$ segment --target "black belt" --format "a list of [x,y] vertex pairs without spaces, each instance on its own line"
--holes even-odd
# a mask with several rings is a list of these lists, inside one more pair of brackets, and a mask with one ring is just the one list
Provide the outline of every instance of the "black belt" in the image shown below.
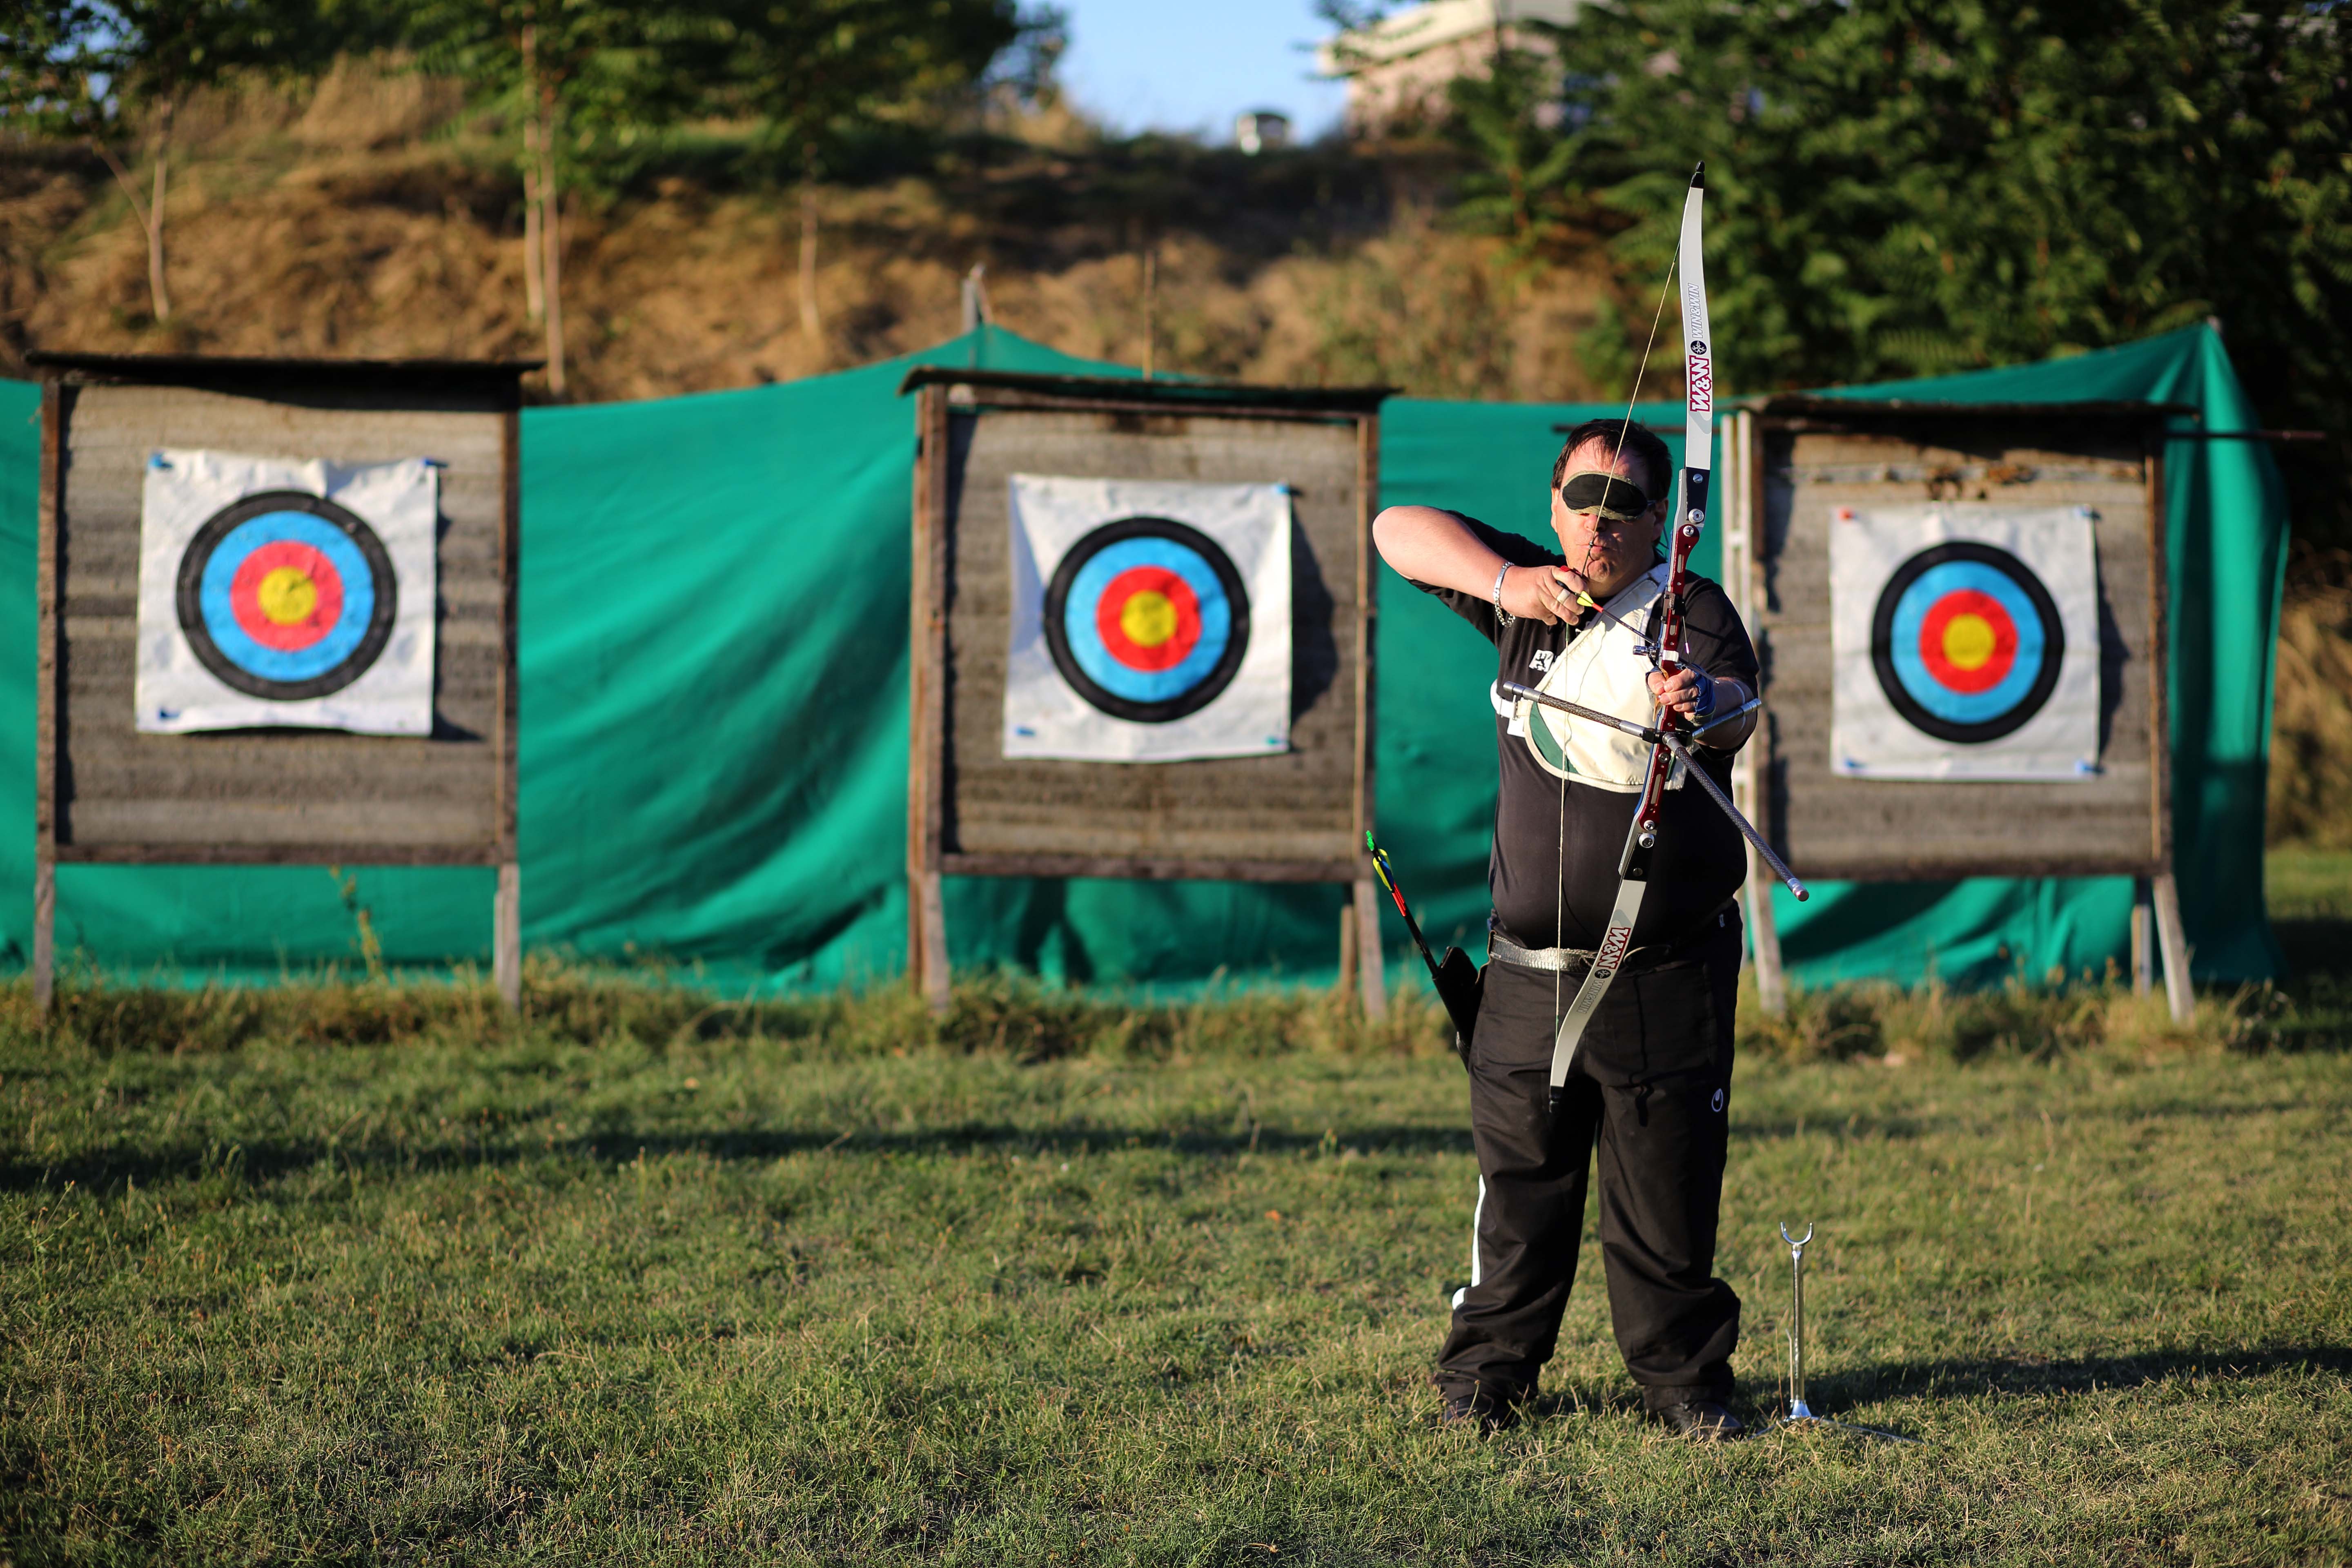
[[[1593,951],[1559,947],[1535,949],[1525,948],[1504,935],[1490,911],[1488,949],[1490,960],[1539,972],[1580,974],[1589,969],[1594,956]],[[1621,973],[1654,970],[1681,961],[1679,956],[1696,947],[1727,925],[1737,899],[1727,899],[1693,932],[1670,944],[1653,944],[1633,950],[1620,969]]]

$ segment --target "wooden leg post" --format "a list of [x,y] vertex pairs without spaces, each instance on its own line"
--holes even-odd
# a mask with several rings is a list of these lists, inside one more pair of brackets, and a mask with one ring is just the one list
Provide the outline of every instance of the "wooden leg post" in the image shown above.
[[1741,897],[1742,910],[1755,965],[1759,1005],[1766,1016],[1777,1018],[1785,1014],[1787,991],[1771,894],[1773,881],[1750,847],[1749,874]]
[[52,1005],[54,981],[55,863],[45,858],[37,861],[36,870],[31,963],[36,1016],[46,1020]]
[[499,868],[494,909],[493,959],[494,983],[504,1003],[511,1010],[520,1012],[521,1004],[522,956],[520,911],[520,867],[518,862],[503,862]]
[[2152,880],[2154,912],[2171,1017],[2176,1023],[2186,1024],[2191,1019],[2194,999],[2189,973],[2189,954],[2182,921],[2176,879],[2170,871],[2158,873]]
[[1337,975],[1334,989],[1335,995],[1344,1000],[1357,989],[1358,977],[1357,930],[1358,913],[1352,900],[1339,911],[1339,950]]
[[2150,886],[2148,879],[2135,879],[2133,905],[2130,921],[2132,986],[2134,996],[2146,996],[2152,989],[2155,968],[2154,933]]
[[1362,1003],[1366,1017],[1376,1021],[1385,1016],[1386,1004],[1385,977],[1380,934],[1380,896],[1375,882],[1368,879],[1355,881],[1353,904],[1356,919],[1358,964],[1360,977]]
[[922,993],[923,924],[920,889],[921,876],[910,855],[907,879],[906,974],[908,986],[912,993],[919,996]]
[[910,890],[919,907],[920,949],[918,957],[919,984],[921,993],[933,1014],[945,1014],[950,1004],[950,976],[945,928],[941,875],[934,870],[916,873]]

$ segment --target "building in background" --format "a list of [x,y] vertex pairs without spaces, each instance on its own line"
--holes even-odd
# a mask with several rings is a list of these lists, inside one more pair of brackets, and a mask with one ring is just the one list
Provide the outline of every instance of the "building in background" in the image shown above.
[[1349,136],[1372,137],[1443,119],[1447,110],[1446,86],[1458,77],[1486,75],[1498,48],[1549,49],[1549,39],[1525,22],[1569,24],[1578,13],[1581,0],[1429,0],[1389,16],[1369,27],[1339,35],[1318,47],[1318,66],[1327,76],[1345,78],[1349,86],[1344,124]]
[[1291,123],[1288,116],[1278,110],[1258,110],[1242,113],[1235,119],[1234,143],[1244,154],[1255,155],[1265,151],[1278,150],[1287,145],[1290,138]]

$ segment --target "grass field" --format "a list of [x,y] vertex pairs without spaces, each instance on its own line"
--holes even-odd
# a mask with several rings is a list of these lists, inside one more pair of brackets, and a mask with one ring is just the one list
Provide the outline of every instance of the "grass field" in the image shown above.
[[2339,991],[2352,979],[2352,851],[2273,851],[2266,857],[2266,891],[2274,931],[2288,959],[2305,986],[2313,977],[2337,982]]
[[1722,1268],[1748,1302],[1738,1366],[1751,1414],[1778,1397],[1787,1283],[1777,1220],[1815,1222],[1809,1296],[1815,1408],[1924,1438],[1908,1447],[1784,1434],[1712,1449],[1674,1443],[1643,1424],[1610,1343],[1597,1275],[1581,1281],[1535,1419],[1497,1439],[1437,1430],[1425,1374],[1465,1261],[1473,1181],[1460,1074],[1422,1008],[1368,1032],[1318,1000],[1248,1000],[1145,1015],[982,985],[936,1030],[895,997],[744,1010],[547,983],[520,1029],[466,991],[352,986],[252,999],[80,994],[53,1038],[26,1029],[22,990],[0,994],[0,1554],[16,1563],[340,1561],[1248,1563],[2328,1563],[2352,1560],[2352,1062],[2305,999],[2210,999],[2189,1031],[2126,996],[1829,997],[1748,1040],[1737,1089]]

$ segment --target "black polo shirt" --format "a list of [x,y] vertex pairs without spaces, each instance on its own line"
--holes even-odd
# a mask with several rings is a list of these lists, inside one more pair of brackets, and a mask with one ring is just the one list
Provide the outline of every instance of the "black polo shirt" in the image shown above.
[[[1640,796],[1563,780],[1545,770],[1499,715],[1495,719],[1500,774],[1489,884],[1496,917],[1506,934],[1525,947],[1596,948],[1604,933],[1621,880],[1617,868]],[[1692,932],[1743,884],[1747,852],[1738,827],[1692,783],[1665,792],[1649,887],[1633,937],[1636,947],[1677,941]],[[1535,688],[1552,661],[1585,628],[1606,625],[1589,611],[1581,626],[1550,625],[1525,616],[1504,626],[1489,597],[1414,584],[1442,600],[1497,646],[1497,678]],[[1736,678],[1752,691],[1759,686],[1755,650],[1726,593],[1712,580],[1692,576],[1685,602],[1690,661],[1712,676]],[[1480,540],[1515,566],[1561,565],[1563,557],[1531,541],[1461,517]],[[1715,781],[1728,790],[1731,752],[1694,749]],[[1652,713],[1624,714],[1646,724]]]

